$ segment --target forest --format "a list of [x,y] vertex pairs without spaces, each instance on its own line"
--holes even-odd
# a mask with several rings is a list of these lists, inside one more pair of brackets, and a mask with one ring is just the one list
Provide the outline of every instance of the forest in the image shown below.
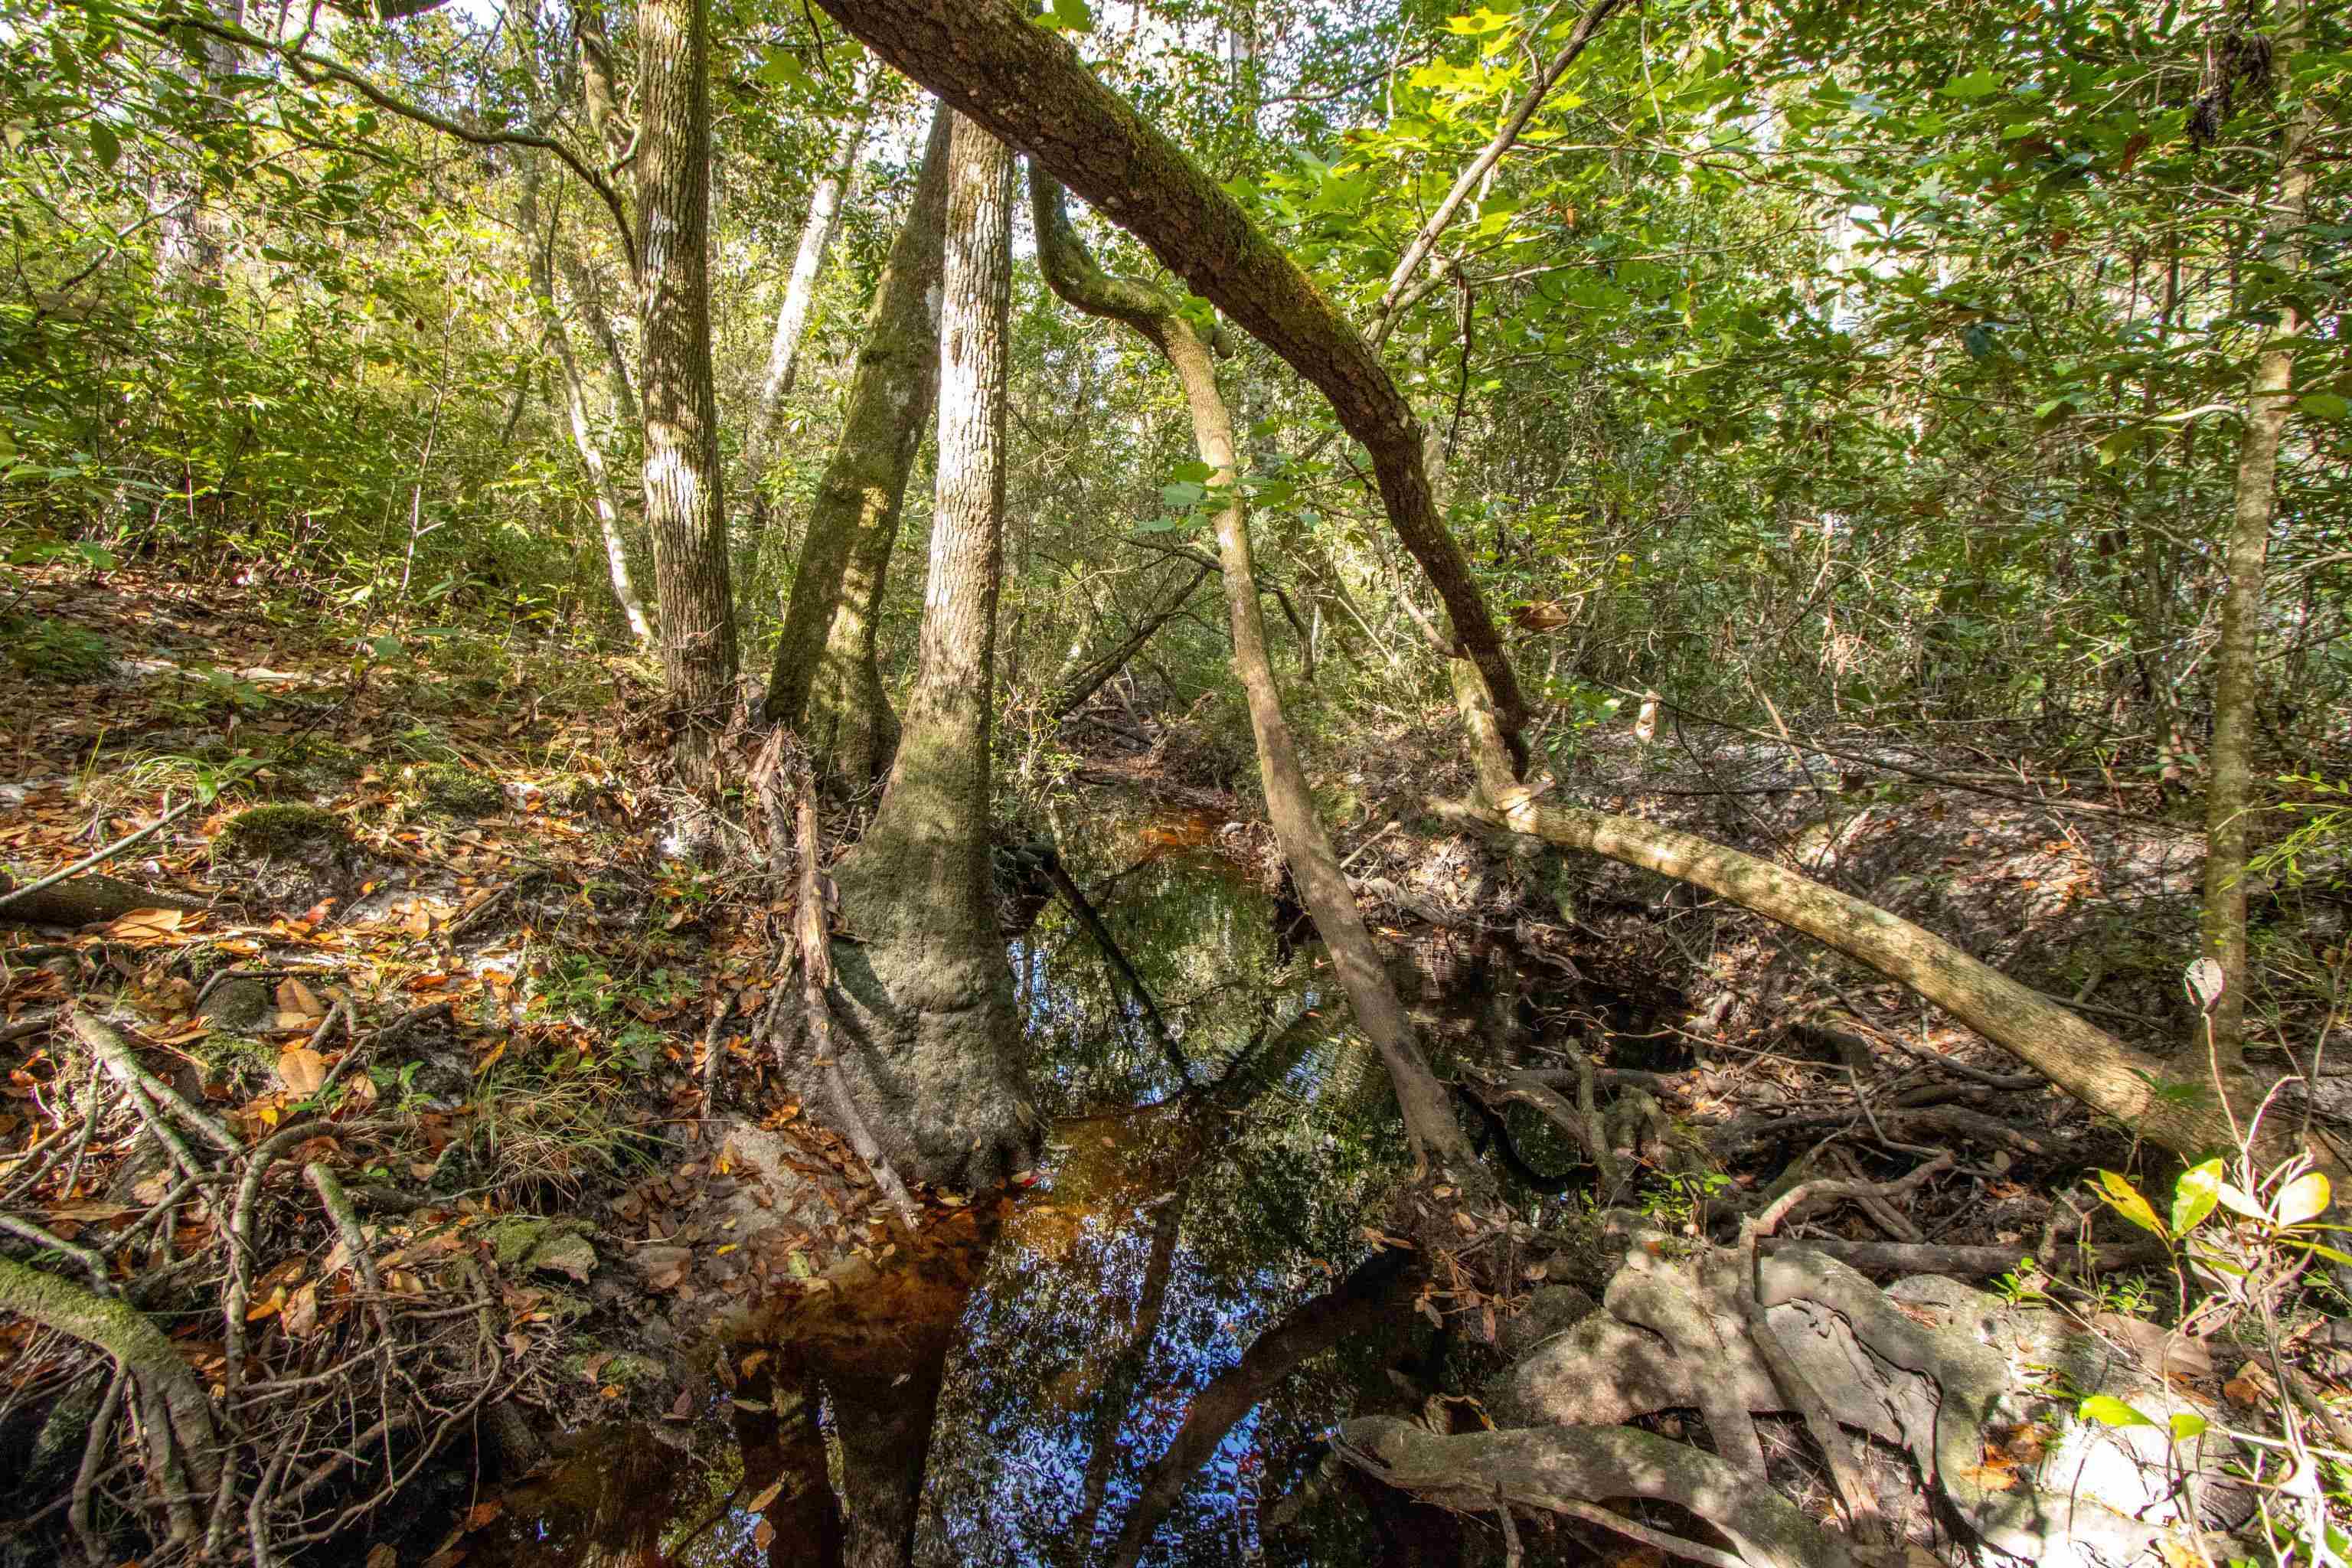
[[0,0],[0,1568],[772,1568],[1401,1563],[1469,1568],[2332,1568],[2352,1552],[2352,24],[2301,0]]

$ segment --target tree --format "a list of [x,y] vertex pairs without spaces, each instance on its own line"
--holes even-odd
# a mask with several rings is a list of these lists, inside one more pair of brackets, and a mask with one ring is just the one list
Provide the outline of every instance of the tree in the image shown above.
[[1454,1113],[1449,1095],[1428,1066],[1315,808],[1283,707],[1267,647],[1231,416],[1217,380],[1211,347],[1168,298],[1147,283],[1106,276],[1086,251],[1066,216],[1061,188],[1040,165],[1031,164],[1032,211],[1042,268],[1057,295],[1083,310],[1128,323],[1159,349],[1182,384],[1209,493],[1218,496],[1214,522],[1226,593],[1235,668],[1245,692],[1266,805],[1286,864],[1333,961],[1360,1026],[1374,1042],[1391,1079],[1416,1160],[1430,1169],[1433,1183],[1475,1187],[1475,1199],[1492,1203],[1493,1185]]
[[890,759],[877,739],[891,723],[871,640],[872,617],[896,535],[904,491],[922,436],[930,424],[940,367],[939,311],[951,111],[941,106],[935,111],[914,196],[876,291],[832,456],[813,502],[764,700],[766,719],[803,733],[834,777],[854,790],[866,788]]
[[734,700],[737,634],[731,601],[709,321],[708,235],[709,156],[708,0],[640,0],[636,194],[642,252],[638,279],[643,344],[644,478],[647,524],[653,537],[660,645],[676,756],[682,776],[696,785],[709,784],[713,748]]
[[862,1124],[903,1176],[954,1186],[990,1186],[1020,1166],[1034,1144],[1018,1055],[1021,1031],[994,910],[990,849],[993,662],[1002,563],[1006,353],[1010,281],[1011,153],[986,131],[956,116],[947,165],[939,386],[939,458],[930,561],[917,667],[900,746],[876,819],[836,872],[844,922],[857,940],[839,945],[837,969],[851,1040],[833,1074],[804,1050],[792,1069],[810,1103],[824,1105],[843,1125]]
[[812,321],[819,277],[830,249],[842,208],[851,197],[881,74],[869,61],[860,73],[854,110],[841,129],[835,158],[814,185],[778,311],[756,403],[744,437],[745,469],[751,489],[753,536],[763,531],[766,505],[764,484],[776,422],[797,374],[801,346]]
[[[2278,458],[2293,406],[2295,353],[2307,321],[2299,297],[2306,208],[2313,174],[2305,158],[2317,125],[2313,105],[2303,100],[2287,113],[2278,142],[2276,196],[2267,206],[2256,256],[2283,279],[2280,295],[2268,304],[2277,316],[2257,355],[2245,394],[2215,657],[2202,931],[2208,955],[2220,963],[2223,985],[2206,1015],[2209,1045],[2217,1074],[2235,1075],[2243,1063],[2243,1025],[2248,973],[2246,879],[2256,717],[2263,687],[2258,661],[2264,613],[2265,574],[2276,502]],[[2266,73],[2289,82],[2301,44],[2304,0],[2282,0]]]

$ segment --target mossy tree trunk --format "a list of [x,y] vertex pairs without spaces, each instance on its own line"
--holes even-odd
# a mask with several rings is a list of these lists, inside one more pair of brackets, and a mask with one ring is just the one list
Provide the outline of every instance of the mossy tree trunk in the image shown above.
[[888,716],[874,652],[873,616],[896,537],[906,485],[933,407],[940,370],[939,317],[951,110],[937,109],[914,198],[879,284],[843,415],[840,435],[812,508],[763,705],[766,718],[798,731],[830,779],[853,790],[866,787],[887,761],[873,738]]
[[[938,479],[925,614],[902,742],[873,826],[837,870],[844,918],[854,939],[836,956],[843,1024],[855,1047],[842,1051],[839,1078],[858,1104],[834,1111],[837,1121],[862,1120],[893,1165],[908,1177],[950,1185],[991,1185],[1024,1163],[1033,1142],[1016,1051],[1021,1038],[1009,965],[996,930],[990,866],[991,740],[995,615],[1000,586],[1010,267],[1011,154],[981,127],[957,116],[948,165],[940,351]],[[804,1058],[793,1070],[810,1104],[828,1102],[831,1078]]]
[[1513,747],[1527,713],[1515,672],[1465,557],[1440,517],[1424,468],[1420,423],[1371,348],[1304,272],[1185,152],[1096,78],[1066,37],[1040,26],[1013,0],[819,0],[827,12],[892,65],[1043,164],[1056,179],[1140,238],[1168,268],[1283,358],[1328,397],[1339,420],[1368,452],[1390,521],[1446,606],[1454,646],[1477,664],[1496,697],[1497,715]]
[[[2293,403],[2294,353],[2307,323],[2292,298],[2277,302],[2277,321],[2255,362],[2248,390],[2235,479],[2233,513],[2226,542],[2226,576],[2216,648],[2202,931],[2206,953],[2221,964],[2225,985],[2209,1014],[2210,1047],[2221,1073],[2233,1073],[2242,1066],[2247,957],[2246,886],[2255,728],[2262,690],[2259,655],[2269,540],[2274,519],[2279,454]],[[2312,172],[2305,154],[2316,125],[2307,103],[2290,113],[2279,143],[2279,191],[2259,232],[2263,259],[2293,280],[2303,271],[2303,233]],[[2280,81],[2288,79],[2302,26],[2301,0],[2287,0],[2279,12],[2272,71]]]
[[707,250],[710,132],[708,77],[709,24],[707,0],[640,0],[636,172],[642,256],[639,283],[643,343],[644,488],[655,559],[659,647],[674,728],[673,754],[682,777],[696,786],[709,784],[717,736],[728,721],[736,665],[736,631],[731,605],[710,339]]

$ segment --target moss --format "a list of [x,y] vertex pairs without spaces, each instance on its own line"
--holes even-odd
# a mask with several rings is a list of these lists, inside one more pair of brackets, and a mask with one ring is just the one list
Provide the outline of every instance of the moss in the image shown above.
[[349,831],[343,822],[332,813],[318,807],[296,803],[280,803],[252,807],[228,821],[214,842],[214,853],[235,858],[257,858],[323,844],[341,845],[349,841]]
[[640,1387],[662,1384],[666,1373],[661,1362],[636,1352],[604,1353],[584,1336],[577,1336],[575,1342],[583,1347],[563,1358],[563,1369],[575,1379],[589,1380],[592,1364],[594,1368],[594,1382],[633,1392]]
[[493,813],[503,807],[503,789],[495,778],[457,763],[421,763],[405,771],[407,779],[429,806],[450,815],[478,816]]
[[206,1037],[196,1048],[195,1053],[207,1068],[218,1073],[235,1069],[274,1066],[278,1054],[275,1048],[249,1037],[220,1030]]

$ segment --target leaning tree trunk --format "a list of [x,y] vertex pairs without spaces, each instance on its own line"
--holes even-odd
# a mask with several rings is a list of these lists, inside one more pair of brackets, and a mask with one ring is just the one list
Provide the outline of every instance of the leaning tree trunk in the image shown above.
[[[2162,1061],[2126,1044],[1932,933],[1873,905],[1765,860],[1678,830],[1588,809],[1540,804],[1535,793],[1518,784],[1475,666],[1456,659],[1451,667],[1456,696],[1471,737],[1479,792],[1468,813],[1490,826],[1637,867],[1701,888],[1805,934],[1905,985],[2007,1050],[2083,1103],[2190,1161],[2237,1147],[2237,1131],[2262,1100],[2262,1089],[2241,1076],[2226,1079],[2230,1106],[2164,1092],[2169,1074]],[[2267,1163],[2284,1160],[2303,1141],[2284,1114],[2267,1118],[2259,1149]],[[2315,1125],[2307,1152],[2340,1183],[2347,1176],[2346,1152]]]
[[1494,691],[1507,742],[1516,749],[1526,710],[1516,675],[1466,558],[1439,516],[1423,466],[1419,422],[1374,352],[1306,274],[1184,151],[1097,79],[1066,39],[1040,26],[1012,0],[819,0],[823,8],[892,65],[1043,164],[1064,184],[1141,239],[1168,268],[1286,361],[1328,397],[1342,426],[1367,449],[1391,523],[1447,608],[1454,645],[1476,663]]
[[521,171],[519,214],[529,251],[530,282],[545,335],[556,353],[562,380],[569,428],[572,444],[589,480],[605,554],[610,582],[634,638],[642,645],[652,639],[652,628],[634,582],[622,526],[618,494],[591,425],[582,377],[563,317],[554,296],[551,257],[558,239],[552,232],[541,237],[539,201],[541,175],[538,161],[530,160]]
[[709,160],[707,0],[640,0],[637,167],[642,252],[640,288],[643,345],[644,475],[647,523],[653,537],[661,654],[673,727],[672,752],[682,777],[696,787],[710,784],[718,735],[728,721],[736,662],[736,631],[731,606],[709,326],[707,242]]
[[1493,1201],[1493,1182],[1454,1114],[1448,1092],[1433,1073],[1379,955],[1313,802],[1283,710],[1265,641],[1230,416],[1208,346],[1166,296],[1149,284],[1103,274],[1069,224],[1058,184],[1034,161],[1031,172],[1032,215],[1044,271],[1057,294],[1084,311],[1126,322],[1155,345],[1174,369],[1186,395],[1201,459],[1212,469],[1212,490],[1223,499],[1215,519],[1237,672],[1244,688],[1270,816],[1284,857],[1350,1001],[1356,1020],[1379,1050],[1394,1086],[1415,1160],[1428,1167],[1433,1180]]
[[991,1185],[1019,1167],[1034,1146],[1018,1058],[1020,1026],[993,909],[989,841],[994,621],[1000,584],[1010,264],[1010,153],[981,127],[957,117],[949,162],[940,380],[939,466],[926,610],[902,743],[874,824],[837,870],[843,918],[855,941],[838,944],[837,973],[848,1043],[834,1068],[821,1068],[806,1042],[786,1069],[808,1103],[823,1106],[845,1093],[854,1103],[831,1107],[836,1125],[864,1125],[899,1173],[943,1185]]
[[855,115],[841,128],[841,141],[833,163],[816,182],[774,326],[766,365],[745,441],[745,469],[750,487],[753,541],[763,531],[766,514],[765,479],[772,456],[773,437],[783,402],[795,381],[801,346],[813,319],[817,284],[841,215],[855,184],[858,160],[864,147],[879,72],[869,63],[861,73]]
[[[2226,556],[2228,574],[2216,649],[2202,931],[2206,952],[2221,963],[2225,985],[2209,1011],[2210,1047],[2218,1072],[2231,1074],[2242,1067],[2244,1004],[2247,975],[2246,887],[2254,730],[2261,692],[2258,658],[2269,538],[2274,517],[2278,456],[2292,405],[2294,349],[2306,323],[2292,299],[2280,301],[2277,322],[2257,360],[2248,390]],[[2277,253],[2277,267],[2291,278],[2302,270],[2302,236],[2312,174],[2305,153],[2314,131],[2314,115],[2307,102],[2290,115],[2280,143],[2280,191],[2262,228],[2258,250]],[[2303,19],[2296,0],[2282,6],[2272,69],[2286,79]]]
[[[845,768],[836,731],[845,718],[860,732],[873,727],[856,719],[868,699],[881,700],[879,676],[872,666],[871,611],[896,534],[908,478],[932,410],[940,370],[939,314],[951,110],[937,109],[913,201],[879,283],[843,415],[840,435],[812,507],[763,706],[768,721],[799,731],[831,778],[860,789],[875,778],[871,744],[849,748],[867,753]],[[812,692],[822,690],[823,701],[811,712]]]

